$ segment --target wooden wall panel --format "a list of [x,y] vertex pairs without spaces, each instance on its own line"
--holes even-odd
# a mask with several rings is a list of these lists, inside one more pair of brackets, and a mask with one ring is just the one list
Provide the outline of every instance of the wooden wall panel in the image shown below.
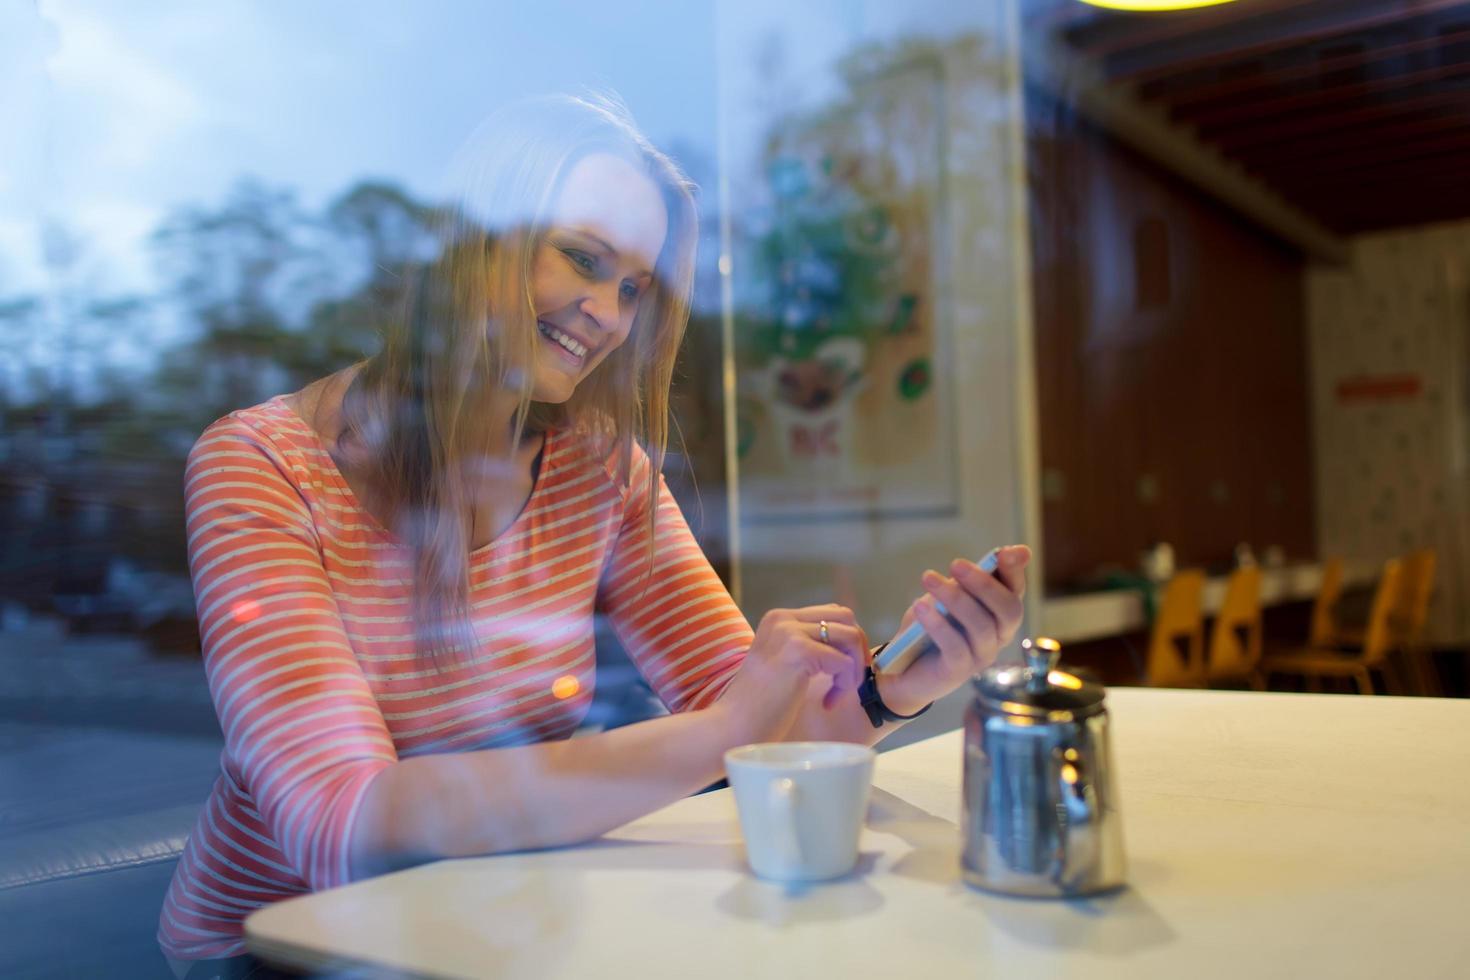
[[[1139,553],[1155,541],[1170,541],[1183,564],[1218,566],[1228,563],[1236,543],[1247,540],[1257,551],[1278,544],[1292,557],[1310,557],[1314,550],[1308,387],[1301,257],[1213,201],[1089,127],[1037,92],[1029,100],[1036,331],[1047,585],[1052,592],[1085,586],[1111,567],[1136,568]],[[1167,300],[1159,304],[1156,282],[1141,295],[1135,251],[1140,240],[1156,251],[1158,226],[1166,237]],[[1144,257],[1156,276],[1159,256]]]

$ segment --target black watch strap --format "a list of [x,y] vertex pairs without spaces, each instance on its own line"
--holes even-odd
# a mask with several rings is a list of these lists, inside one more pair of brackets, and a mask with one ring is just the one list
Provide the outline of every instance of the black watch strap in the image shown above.
[[[870,664],[866,669],[864,679],[858,689],[858,698],[873,727],[880,728],[887,722],[912,720],[927,712],[932,706],[932,702],[913,714],[903,715],[893,711],[882,700],[876,681],[876,676]],[[881,646],[874,651],[875,655],[882,650]]]

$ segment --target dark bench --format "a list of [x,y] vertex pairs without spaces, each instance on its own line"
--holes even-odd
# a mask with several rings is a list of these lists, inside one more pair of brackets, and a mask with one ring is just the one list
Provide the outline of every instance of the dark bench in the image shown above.
[[0,975],[7,977],[172,977],[155,941],[157,922],[165,891],[185,840],[218,771],[219,738],[53,725],[7,720],[0,723]]

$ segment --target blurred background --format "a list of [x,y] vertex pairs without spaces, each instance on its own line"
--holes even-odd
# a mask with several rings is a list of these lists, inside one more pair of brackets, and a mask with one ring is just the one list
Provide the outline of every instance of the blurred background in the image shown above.
[[[20,950],[15,972],[153,973],[152,929],[172,861],[216,772],[220,738],[203,679],[183,535],[181,473],[188,447],[209,422],[368,357],[404,275],[429,257],[449,157],[482,116],[510,99],[550,91],[614,91],[701,186],[702,237],[695,304],[674,398],[681,437],[667,474],[700,541],[751,620],[773,605],[850,603],[875,639],[890,635],[926,568],[1022,540],[1036,549],[1026,630],[1060,638],[1066,658],[1113,684],[1258,686],[1362,694],[1465,696],[1470,627],[1470,126],[1470,3],[1457,0],[1253,0],[1141,13],[1071,0],[868,0],[537,3],[109,4],[84,0],[0,0],[0,786],[0,914]],[[659,709],[610,643],[591,727],[621,724]],[[916,738],[957,724],[963,693],[903,733]],[[56,960],[59,937],[96,937]]]

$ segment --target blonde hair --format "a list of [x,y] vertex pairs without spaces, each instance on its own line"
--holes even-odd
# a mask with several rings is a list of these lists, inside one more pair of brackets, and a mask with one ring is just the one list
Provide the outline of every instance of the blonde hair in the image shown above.
[[[400,315],[386,330],[382,350],[363,364],[343,397],[340,443],[351,436],[362,446],[360,472],[413,554],[413,606],[419,648],[442,662],[474,649],[475,637],[468,607],[472,458],[485,444],[484,429],[472,415],[501,392],[515,397],[511,447],[527,432],[574,427],[616,460],[616,476],[626,487],[631,482],[634,440],[642,441],[650,460],[645,484],[651,534],[668,434],[668,402],[674,364],[689,314],[697,230],[692,182],[638,131],[624,105],[612,99],[557,96],[523,101],[490,117],[468,140],[451,172],[458,199],[440,222],[441,251],[410,286]],[[563,406],[532,402],[538,329],[531,291],[532,264],[550,211],[566,175],[580,159],[598,152],[615,154],[640,167],[658,189],[668,213],[668,233],[627,340],[594,369]]]

